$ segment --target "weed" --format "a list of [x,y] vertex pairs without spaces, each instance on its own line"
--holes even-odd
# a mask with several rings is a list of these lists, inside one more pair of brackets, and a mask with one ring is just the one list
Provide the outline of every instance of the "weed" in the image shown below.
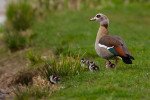
[[30,51],[26,54],[28,55],[26,56],[29,61],[31,65],[29,66],[34,66],[35,65],[43,62],[42,57],[41,59],[41,55],[39,55],[39,54],[32,51]]
[[26,47],[28,43],[27,37],[25,37],[19,34],[20,33],[16,33],[10,32],[12,33],[5,33],[4,38],[5,43],[8,48],[9,48],[11,52],[16,52],[14,51],[20,50]]
[[40,74],[41,75],[48,79],[49,81],[49,76],[52,75],[58,75],[62,77],[67,76],[78,75],[82,70],[82,68],[80,66],[80,62],[79,57],[74,57],[76,58],[66,56],[62,56],[52,59],[43,59],[39,56],[31,55],[31,53],[29,57],[28,55],[28,58],[30,62],[32,67],[36,69]]
[[44,62],[45,64],[42,69],[40,69],[41,74],[43,74],[45,78],[46,77],[48,80],[49,78],[49,76],[52,75],[59,75],[60,77],[71,76],[80,74],[81,71],[83,71],[81,67],[80,66],[79,58],[78,57],[74,58],[72,57],[60,56],[62,57],[49,61],[48,60]]
[[10,2],[7,8],[6,13],[7,20],[4,27],[5,35],[4,33],[6,46],[10,49],[11,53],[12,52],[22,49],[26,48],[25,47],[29,46],[30,42],[31,44],[31,39],[36,35],[32,33],[33,32],[26,30],[30,28],[31,28],[31,27],[33,23],[34,17],[33,9],[31,5],[26,1],[18,1],[20,2],[15,3],[17,2]]
[[[15,30],[19,31],[23,31],[31,27],[32,23],[33,23],[34,17],[32,6],[26,1],[20,1],[17,3],[11,2],[8,6],[6,13],[7,18],[7,22],[8,24],[9,22],[10,27],[11,27]],[[6,23],[6,28],[7,26],[7,25]]]

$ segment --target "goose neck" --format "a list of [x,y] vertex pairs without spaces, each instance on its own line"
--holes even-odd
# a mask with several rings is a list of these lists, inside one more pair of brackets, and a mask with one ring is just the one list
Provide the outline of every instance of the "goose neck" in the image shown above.
[[108,35],[108,28],[104,26],[100,26],[98,31],[97,34],[96,39],[96,43],[99,42],[100,38],[106,35]]

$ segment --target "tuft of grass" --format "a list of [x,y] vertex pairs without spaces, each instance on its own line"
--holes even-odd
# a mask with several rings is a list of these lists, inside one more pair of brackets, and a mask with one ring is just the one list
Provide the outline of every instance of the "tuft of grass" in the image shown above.
[[49,79],[49,76],[52,75],[57,75],[61,77],[61,78],[66,77],[70,77],[75,75],[79,75],[83,70],[80,65],[79,57],[75,57],[75,58],[66,56],[62,56],[56,59],[52,59],[54,60],[48,61],[48,60],[44,62],[45,64],[41,70],[40,68],[40,73],[45,77],[48,79]]
[[37,70],[40,74],[41,75],[48,79],[49,81],[49,76],[52,75],[58,75],[62,77],[66,76],[79,75],[82,70],[81,66],[80,65],[80,60],[79,56],[63,56],[63,55],[56,57],[52,59],[51,59],[47,57],[42,57],[41,55],[37,54],[34,52],[34,54],[31,50],[27,55],[27,59],[28,59],[30,64],[29,67],[30,67]]
[[29,66],[35,66],[39,63],[43,62],[43,61],[40,54],[36,53],[32,51],[29,51],[26,55],[26,56],[29,61],[31,65]]
[[11,52],[16,52],[14,51],[20,50],[24,48],[28,45],[28,41],[27,37],[23,36],[18,33],[10,32],[12,33],[5,33],[4,38],[5,43],[7,48],[9,48]]
[[[26,1],[22,0],[24,1],[20,1],[16,3],[17,2],[10,2],[7,8],[6,14],[7,18],[8,28],[10,27],[10,29],[13,28],[15,30],[19,31],[23,31],[29,28],[30,28],[33,23],[34,18],[33,9],[31,5]],[[7,23],[6,26],[7,28]]]
[[34,15],[32,6],[27,2],[29,1],[26,1],[22,0],[24,1],[14,2],[10,2],[7,7],[6,14],[7,20],[4,26],[4,32],[5,32],[4,36],[4,40],[6,44],[6,45],[10,50],[11,52],[15,52],[15,51],[23,49],[31,44],[31,42],[32,38],[36,35],[32,33],[33,32],[29,30],[33,24],[35,18]]

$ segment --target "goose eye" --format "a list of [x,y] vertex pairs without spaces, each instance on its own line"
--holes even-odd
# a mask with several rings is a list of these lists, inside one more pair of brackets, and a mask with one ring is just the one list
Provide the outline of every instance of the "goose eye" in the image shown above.
[[102,16],[100,15],[96,15],[97,18],[100,18]]

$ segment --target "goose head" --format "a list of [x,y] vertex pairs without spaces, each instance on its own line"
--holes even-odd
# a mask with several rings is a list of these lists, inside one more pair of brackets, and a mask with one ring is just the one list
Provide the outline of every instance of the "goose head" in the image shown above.
[[92,61],[90,61],[89,64],[91,66],[96,64]]
[[80,61],[81,63],[85,63],[86,61],[83,57]]
[[48,78],[50,79],[50,83],[55,84],[59,82],[60,81],[60,77],[53,75],[52,75]]
[[107,16],[101,13],[96,14],[92,19],[91,17],[90,21],[98,21],[96,22],[100,23],[101,26],[108,26],[109,22],[109,20]]

